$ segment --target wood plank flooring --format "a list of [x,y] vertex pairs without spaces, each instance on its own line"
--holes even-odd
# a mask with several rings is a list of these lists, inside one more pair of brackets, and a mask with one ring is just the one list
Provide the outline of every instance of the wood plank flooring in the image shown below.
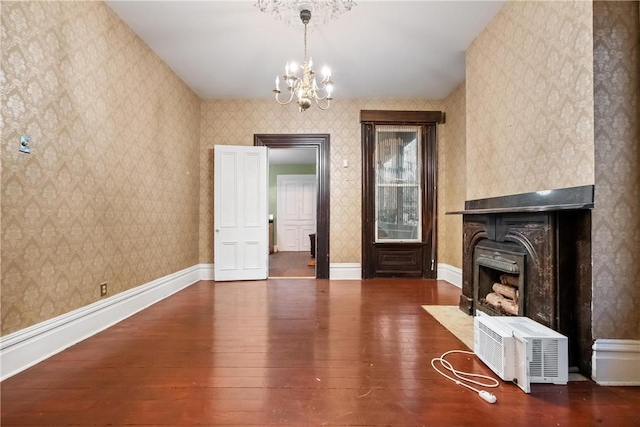
[[269,278],[296,277],[304,277],[315,278],[316,274],[315,265],[309,266],[308,263],[311,258],[310,254],[307,250],[303,252],[278,252],[274,253],[269,256]]
[[[278,279],[258,282],[200,282],[126,320],[1,383],[1,426],[125,425],[186,426],[205,425],[370,426],[624,426],[639,425],[640,388],[599,387],[592,382],[577,382],[562,386],[534,384],[529,396],[512,384],[502,383],[494,392],[499,399],[494,406],[483,401],[477,395],[440,377],[431,367],[430,360],[448,350],[467,348],[420,307],[424,304],[457,305],[460,290],[445,282],[414,280],[339,281]],[[459,369],[493,374],[473,356],[459,355],[450,357]]]

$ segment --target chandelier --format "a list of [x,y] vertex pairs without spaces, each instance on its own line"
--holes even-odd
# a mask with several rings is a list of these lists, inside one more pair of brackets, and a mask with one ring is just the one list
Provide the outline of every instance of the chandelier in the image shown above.
[[[331,80],[331,72],[329,67],[325,67],[323,73],[323,78],[319,86],[315,77],[315,73],[312,68],[313,62],[311,58],[307,59],[307,26],[311,17],[311,12],[308,10],[301,10],[300,17],[304,25],[304,58],[301,68],[301,78],[297,74],[297,64],[287,62],[285,68],[284,81],[290,93],[288,99],[282,101],[279,96],[281,94],[279,77],[276,75],[274,91],[277,103],[284,105],[288,104],[296,97],[300,112],[307,110],[312,104],[313,99],[320,109],[324,110],[328,109],[332,98],[333,83]],[[320,101],[326,101],[323,106]]]
[[279,104],[284,105],[291,103],[295,97],[300,112],[307,110],[315,102],[320,109],[325,110],[329,108],[332,99],[333,83],[331,79],[331,71],[329,67],[323,68],[323,77],[319,85],[313,70],[313,60],[307,56],[307,31],[313,10],[314,16],[318,15],[319,24],[324,24],[330,19],[334,19],[342,13],[350,10],[356,3],[352,0],[258,0],[255,6],[264,12],[269,13],[279,20],[283,20],[288,26],[293,22],[293,16],[298,15],[304,25],[304,54],[303,61],[300,67],[301,75],[297,75],[298,69],[297,64],[287,62],[282,80],[290,94],[283,96],[284,100],[280,98],[280,77],[276,77],[274,91],[276,100]]

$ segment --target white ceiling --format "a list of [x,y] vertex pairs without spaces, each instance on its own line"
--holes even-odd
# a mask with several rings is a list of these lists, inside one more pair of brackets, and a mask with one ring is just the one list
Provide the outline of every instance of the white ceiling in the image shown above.
[[[357,6],[334,21],[308,32],[308,50],[318,72],[325,64],[331,67],[336,102],[341,98],[445,98],[464,78],[464,53],[470,43],[490,21],[505,1],[378,1],[356,0]],[[301,62],[303,54],[303,24],[289,27],[254,6],[255,0],[216,1],[107,1],[108,5],[202,98],[271,98],[276,74],[283,75],[286,61]]]

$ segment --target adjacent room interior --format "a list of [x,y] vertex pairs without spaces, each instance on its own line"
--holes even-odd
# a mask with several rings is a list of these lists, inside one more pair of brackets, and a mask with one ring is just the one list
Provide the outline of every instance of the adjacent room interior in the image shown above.
[[316,150],[307,148],[270,148],[268,152],[269,162],[269,218],[270,234],[269,277],[290,278],[315,277],[315,255],[317,179],[316,174]]

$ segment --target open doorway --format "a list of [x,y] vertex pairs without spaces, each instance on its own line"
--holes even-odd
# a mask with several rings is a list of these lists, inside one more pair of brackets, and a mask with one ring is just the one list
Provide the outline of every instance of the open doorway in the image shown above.
[[316,170],[317,148],[268,148],[269,163],[269,228],[270,236],[269,277],[316,277],[315,243],[316,229],[317,177]]
[[269,148],[301,148],[314,149],[316,154],[316,181],[317,185],[316,196],[316,212],[315,264],[316,278],[321,279],[329,279],[329,206],[330,198],[329,183],[330,171],[329,167],[330,159],[330,138],[328,134],[256,134],[254,138],[254,146],[265,146]]

